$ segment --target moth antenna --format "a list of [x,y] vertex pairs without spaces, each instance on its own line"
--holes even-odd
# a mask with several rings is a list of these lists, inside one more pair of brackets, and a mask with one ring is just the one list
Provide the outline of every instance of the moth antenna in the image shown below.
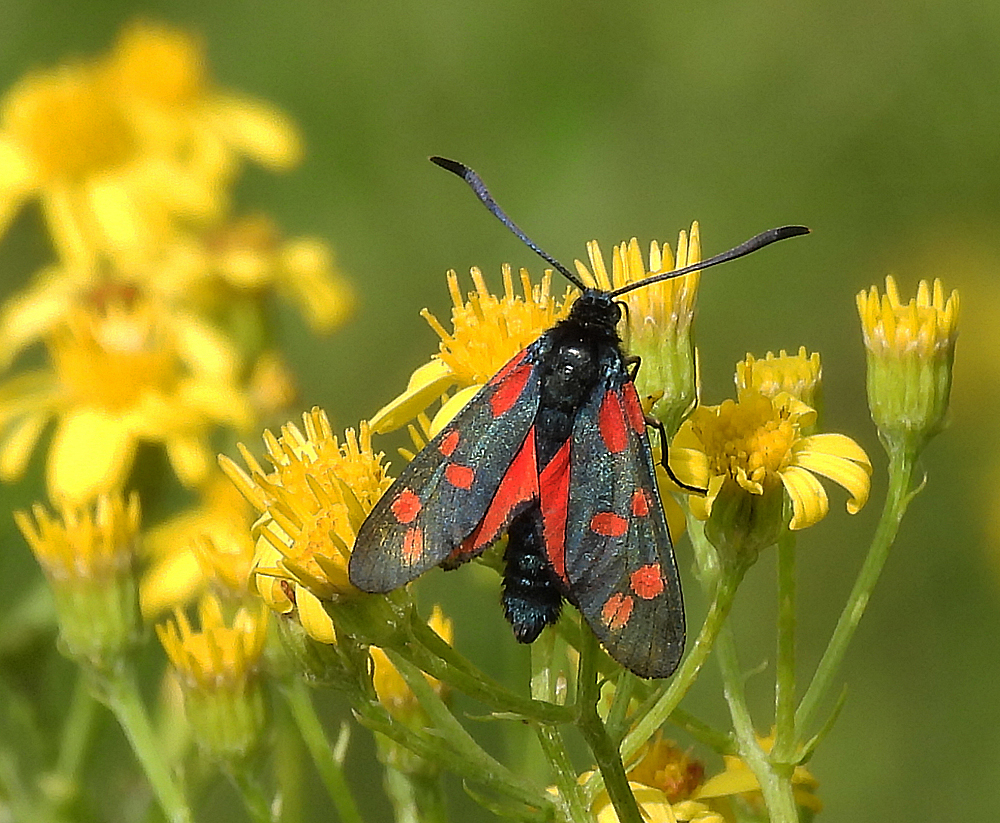
[[524,233],[498,205],[477,173],[467,166],[459,162],[438,156],[431,156],[430,161],[462,178],[491,213],[495,216],[517,237],[527,246],[561,273],[574,285],[582,290],[586,290],[585,285],[566,267],[542,249]]
[[790,225],[768,230],[757,235],[729,250],[707,259],[676,270],[652,276],[640,281],[628,284],[608,293],[612,297],[617,297],[635,289],[704,269],[747,255],[778,241],[810,233],[810,228],[798,225]]

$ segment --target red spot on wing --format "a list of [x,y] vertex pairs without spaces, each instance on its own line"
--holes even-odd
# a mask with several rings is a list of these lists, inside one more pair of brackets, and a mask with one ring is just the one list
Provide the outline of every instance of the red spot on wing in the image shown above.
[[458,444],[460,439],[460,434],[457,429],[453,429],[446,434],[442,439],[438,447],[439,450],[444,456],[449,457],[452,455]]
[[608,598],[601,610],[601,620],[611,631],[617,631],[624,627],[629,621],[633,607],[634,601],[631,596],[616,592]]
[[422,504],[419,497],[409,488],[404,488],[390,506],[391,510],[399,523],[408,524],[414,520],[422,508]]
[[650,501],[647,490],[641,488],[637,488],[632,496],[631,505],[631,511],[634,516],[639,517],[643,517],[647,516],[650,510]]
[[570,483],[569,458],[571,441],[567,439],[543,470],[539,480],[539,490],[543,520],[543,535],[548,559],[556,573],[563,581],[568,583],[565,571],[565,549]]
[[628,446],[628,434],[625,424],[625,416],[619,395],[613,391],[608,391],[603,397],[598,417],[598,423],[601,436],[608,450],[615,454],[623,452]]
[[623,386],[622,395],[622,399],[627,420],[634,431],[639,434],[644,433],[646,426],[645,416],[633,383],[629,382]]
[[402,549],[403,559],[408,565],[412,565],[419,561],[423,554],[423,529],[419,527],[412,527],[404,534]]
[[520,397],[533,369],[532,365],[521,365],[504,374],[511,364],[490,382],[497,386],[496,391],[490,396],[489,401],[494,418],[501,416],[512,408]]
[[621,537],[627,532],[628,526],[628,521],[623,517],[613,512],[598,512],[591,518],[590,525],[590,529],[597,534],[606,537]]
[[462,554],[478,552],[495,541],[501,532],[510,522],[515,508],[521,504],[539,498],[539,481],[536,457],[534,428],[532,428],[505,473],[490,505],[477,527],[463,543],[460,548]]
[[475,477],[475,470],[471,467],[452,464],[445,468],[445,478],[452,486],[463,489],[468,489],[471,487]]
[[649,564],[639,568],[630,575],[631,589],[640,597],[647,600],[655,599],[664,589],[664,582],[659,564]]

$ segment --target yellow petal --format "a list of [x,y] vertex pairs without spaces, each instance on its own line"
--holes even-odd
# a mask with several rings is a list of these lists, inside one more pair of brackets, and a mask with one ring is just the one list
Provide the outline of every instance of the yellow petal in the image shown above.
[[167,453],[171,464],[178,478],[183,485],[190,488],[199,484],[207,475],[210,468],[213,464],[213,456],[203,439],[198,436],[182,436],[170,436],[165,442]]
[[235,349],[225,337],[208,324],[191,315],[176,313],[171,317],[171,324],[180,356],[195,372],[226,380],[233,380],[239,369],[240,363]]
[[52,440],[47,460],[47,482],[50,498],[54,501],[80,504],[92,499],[101,492],[108,492],[121,487],[132,465],[136,443],[133,433],[118,417],[96,409],[82,408],[67,413],[60,421]]
[[288,169],[301,161],[302,145],[298,131],[292,122],[280,111],[265,103],[244,98],[219,95],[211,103],[211,112],[213,123],[229,143],[261,164],[277,169]]
[[436,357],[427,363],[419,367],[411,376],[406,390],[396,398],[377,412],[370,421],[370,427],[373,432],[381,434],[400,428],[426,409],[426,407],[455,383],[455,376],[447,364]]
[[793,504],[793,515],[790,525],[791,530],[801,529],[815,524],[827,514],[829,506],[827,495],[817,478],[807,470],[792,465],[779,474]]
[[24,415],[6,429],[0,442],[0,479],[6,482],[18,479],[22,475],[42,431],[50,418],[50,414],[44,412]]
[[148,619],[157,617],[171,607],[183,604],[193,597],[201,588],[205,579],[202,569],[194,552],[189,549],[171,552],[167,558],[151,567],[143,577],[140,587],[140,604],[143,615]]
[[841,434],[829,433],[813,435],[802,439],[795,449],[810,452],[817,451],[854,461],[866,467],[871,471],[871,463],[865,451],[851,438]]
[[687,448],[671,447],[668,452],[670,469],[679,480],[685,484],[699,488],[707,488],[710,478],[708,458],[704,452],[694,448]]
[[430,428],[428,433],[430,437],[436,436],[468,403],[478,392],[483,387],[479,385],[473,385],[462,389],[444,403],[431,422]]
[[296,585],[295,592],[295,601],[298,607],[300,622],[307,633],[321,643],[332,644],[336,642],[334,626],[321,601],[302,585]]
[[815,451],[800,453],[797,450],[792,464],[827,477],[845,488],[852,495],[847,504],[848,511],[852,514],[856,513],[866,504],[870,490],[870,466],[862,465],[843,458]]

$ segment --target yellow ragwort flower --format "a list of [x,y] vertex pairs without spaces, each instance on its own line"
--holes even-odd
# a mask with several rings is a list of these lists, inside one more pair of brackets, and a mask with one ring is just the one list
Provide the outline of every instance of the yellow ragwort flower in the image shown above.
[[371,419],[372,430],[381,434],[399,428],[415,418],[449,389],[457,387],[461,390],[449,407],[456,413],[466,401],[516,354],[536,339],[545,331],[568,314],[576,290],[569,288],[561,300],[551,296],[551,271],[546,271],[539,285],[532,285],[528,271],[520,269],[521,295],[515,294],[511,267],[505,264],[503,268],[504,295],[499,298],[490,292],[479,269],[473,267],[471,274],[476,290],[465,299],[459,289],[456,272],[448,271],[447,280],[453,303],[452,316],[453,332],[448,332],[432,313],[425,309],[421,313],[441,339],[440,350],[431,361],[414,372],[406,391],[383,408]]
[[139,497],[133,492],[126,501],[120,493],[99,497],[93,507],[60,507],[59,517],[54,517],[40,504],[34,505],[31,513],[14,511],[15,522],[44,570],[53,592],[57,610],[62,644],[69,657],[101,667],[111,664],[136,641],[139,618],[136,583],[132,572],[140,523]]
[[184,604],[210,586],[218,593],[238,597],[247,594],[254,549],[250,534],[252,511],[246,500],[228,479],[216,469],[199,489],[200,502],[145,532],[144,549],[150,560],[140,585],[140,601],[145,618],[152,618],[171,608]]
[[789,355],[783,348],[776,357],[771,351],[762,360],[747,352],[745,360],[738,362],[736,369],[736,388],[738,397],[749,392],[754,392],[773,398],[784,392],[814,409],[819,409],[822,371],[819,352],[808,355],[803,345],[796,355]]
[[316,408],[303,415],[304,432],[289,422],[277,437],[265,430],[264,438],[272,471],[265,471],[245,447],[239,447],[249,471],[245,471],[224,455],[219,457],[222,468],[260,515],[251,532],[256,546],[252,584],[271,609],[284,614],[295,614],[311,636],[323,642],[334,642],[333,628],[321,602],[357,592],[348,579],[347,564],[359,526],[391,483],[382,462],[383,454],[373,452],[368,424],[362,421],[357,432],[348,428],[341,443],[333,433],[325,413]]
[[671,467],[685,483],[709,490],[705,497],[693,496],[689,498],[692,513],[700,519],[708,519],[716,499],[727,483],[736,494],[762,496],[784,488],[791,500],[793,513],[790,528],[800,529],[813,525],[825,516],[829,507],[827,495],[815,475],[822,475],[843,486],[851,494],[846,508],[854,514],[867,502],[870,486],[871,464],[863,450],[851,439],[844,435],[827,433],[803,436],[802,429],[810,424],[816,413],[786,393],[771,398],[755,392],[747,392],[737,401],[727,400],[720,406],[700,406],[683,425],[671,448]]
[[[710,778],[694,792],[694,798],[717,805],[720,800],[738,801],[749,805],[754,812],[753,819],[764,811],[759,782],[749,767],[740,757],[729,755],[723,757],[725,766],[724,771]],[[798,806],[815,814],[822,810],[822,803],[815,792],[819,784],[815,777],[803,766],[796,766],[791,779],[794,798]],[[772,735],[767,737],[758,737],[758,741],[765,752],[770,752],[774,739]]]
[[47,458],[46,472],[50,497],[59,501],[80,502],[123,485],[140,442],[162,443],[178,478],[188,486],[204,480],[211,465],[208,437],[216,425],[244,428],[250,419],[250,406],[235,382],[239,364],[227,341],[199,318],[166,305],[128,283],[106,279],[67,300],[58,323],[52,306],[42,312],[50,321],[45,337],[52,368],[23,374],[0,386],[0,477],[8,481],[21,475],[45,425],[54,418],[57,422]]
[[215,88],[208,74],[204,45],[201,39],[182,29],[149,20],[137,20],[125,26],[110,54],[105,58],[104,68],[143,140],[162,147],[168,154],[181,158],[217,184],[224,182],[238,158],[244,155],[272,169],[286,169],[298,163],[303,152],[297,129],[284,114],[267,104]]
[[[700,272],[692,273],[629,292],[621,298],[627,307],[622,320],[622,335],[627,353],[641,357],[641,365],[636,378],[636,387],[645,410],[664,423],[669,434],[675,432],[697,401],[696,355],[693,337],[693,325]],[[699,227],[696,221],[691,227],[690,236],[682,231],[678,236],[676,260],[668,244],[651,243],[647,266],[643,258],[636,238],[614,247],[610,277],[597,241],[588,242],[589,268],[580,261],[576,261],[577,272],[586,284],[605,290],[609,290],[642,280],[652,275],[681,268],[701,260]]]
[[230,623],[224,618],[219,600],[209,596],[203,599],[199,608],[199,629],[194,629],[184,613],[176,609],[173,620],[156,626],[157,633],[184,692],[186,713],[198,745],[213,758],[228,761],[245,757],[252,753],[265,727],[265,701],[259,678],[268,622],[267,610],[262,606],[255,611],[244,608],[238,610]]
[[903,305],[895,280],[891,276],[886,278],[885,294],[880,296],[875,286],[858,294],[857,299],[868,363],[867,383],[871,415],[883,439],[902,448],[918,449],[944,426],[949,401],[959,313],[959,297],[956,290],[946,297],[942,283],[937,278],[931,286],[925,279],[919,283],[916,298]]

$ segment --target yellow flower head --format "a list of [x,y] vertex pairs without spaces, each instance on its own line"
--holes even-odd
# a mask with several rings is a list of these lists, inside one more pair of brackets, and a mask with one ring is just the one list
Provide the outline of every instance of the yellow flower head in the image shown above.
[[[207,439],[215,424],[244,428],[250,417],[249,404],[236,385],[237,361],[227,341],[198,318],[166,305],[128,282],[107,279],[94,282],[89,288],[64,296],[61,317],[48,307],[45,335],[53,370],[19,376],[0,386],[0,473],[7,480],[20,476],[45,425],[54,416],[58,421],[46,464],[49,493],[54,500],[80,502],[123,485],[140,441],[162,443],[178,478],[188,486],[202,481],[211,465]],[[7,318],[4,326],[11,326],[16,318]],[[30,315],[30,306],[18,305]]]
[[62,507],[59,517],[52,517],[40,503],[33,506],[31,515],[22,511],[14,512],[14,519],[43,568],[54,593],[63,647],[71,658],[102,668],[113,663],[135,642],[139,617],[136,586],[132,571],[140,522],[139,498],[133,492],[126,501],[121,494],[100,497],[93,507]]
[[[758,781],[749,767],[740,757],[728,755],[723,757],[725,765],[724,771],[708,779],[694,794],[697,799],[715,804],[722,799],[737,800],[748,805],[759,814],[763,809],[763,802]],[[803,766],[796,766],[791,779],[793,794],[797,805],[815,814],[822,810],[822,803],[815,792],[819,784],[815,777]],[[766,753],[770,751],[774,740],[773,736],[758,738],[758,742]]]
[[242,607],[237,612],[230,626],[226,624],[218,598],[207,596],[201,602],[199,608],[200,630],[195,630],[183,612],[175,609],[173,620],[157,625],[156,630],[166,652],[185,690],[239,690],[256,674],[259,668],[267,634],[267,611],[262,609],[252,611]]
[[801,347],[796,355],[789,355],[782,349],[777,356],[768,351],[764,359],[759,359],[748,353],[745,360],[736,365],[736,379],[737,395],[741,396],[745,393],[754,392],[773,398],[784,392],[814,409],[818,409],[821,384],[821,366],[819,353],[807,354],[805,347]]
[[[373,646],[370,650],[373,666],[373,684],[380,703],[399,719],[411,718],[420,713],[419,705],[411,689],[383,651]],[[428,625],[448,644],[453,644],[453,628],[452,621],[445,617],[439,606],[435,604]],[[428,675],[424,675],[438,694],[443,694],[445,685]]]
[[224,761],[244,758],[253,752],[265,726],[265,700],[258,678],[267,632],[268,620],[267,610],[262,606],[255,611],[241,608],[229,623],[224,617],[219,601],[212,597],[202,599],[199,610],[200,629],[195,630],[182,611],[176,610],[173,620],[157,626],[156,630],[184,692],[186,714],[198,745],[211,757]]
[[200,304],[213,311],[230,306],[234,294],[276,291],[295,303],[302,310],[313,329],[323,333],[329,332],[344,322],[354,306],[353,290],[335,263],[332,251],[326,243],[315,237],[283,238],[274,223],[267,217],[260,215],[234,220],[207,233],[196,253],[200,264],[191,271],[191,282],[178,284],[179,290],[195,293]]
[[490,292],[479,269],[473,267],[471,274],[476,289],[466,300],[460,292],[456,272],[449,271],[447,277],[453,304],[452,316],[453,332],[448,332],[432,313],[425,310],[421,313],[441,339],[440,350],[433,360],[415,372],[406,391],[377,413],[371,423],[373,431],[382,433],[399,428],[422,412],[448,389],[456,386],[467,391],[461,394],[466,400],[516,354],[540,336],[543,332],[568,315],[575,290],[569,289],[560,301],[551,296],[551,271],[546,271],[540,285],[532,285],[527,270],[520,270],[522,295],[515,294],[512,272],[508,265],[503,265],[504,294],[499,298]]
[[357,432],[348,428],[342,443],[333,434],[325,413],[317,408],[303,415],[304,432],[291,423],[283,426],[279,437],[265,430],[264,439],[273,469],[267,473],[242,444],[239,448],[248,468],[247,473],[226,456],[220,456],[221,467],[261,515],[251,531],[257,547],[253,570],[253,585],[272,609],[285,614],[295,611],[309,633],[323,642],[333,642],[333,630],[320,601],[357,593],[348,578],[347,565],[359,526],[391,482],[382,463],[383,454],[373,452],[368,425],[362,421]]
[[[636,387],[644,408],[663,423],[671,434],[695,404],[697,395],[696,359],[692,332],[700,272],[692,273],[629,292],[621,298],[627,307],[623,317],[623,336],[628,353],[641,357],[641,366],[636,378]],[[610,276],[597,240],[587,244],[590,268],[577,259],[576,267],[581,279],[589,285],[606,291],[643,280],[652,275],[681,268],[701,260],[699,225],[693,222],[689,236],[683,230],[678,237],[676,260],[668,244],[651,243],[647,266],[635,238],[614,248]]]
[[747,392],[737,401],[728,400],[719,406],[700,406],[684,424],[674,441],[670,465],[687,484],[708,489],[707,497],[690,497],[691,512],[700,519],[707,519],[725,486],[735,495],[763,497],[784,488],[791,500],[793,512],[791,529],[800,529],[814,524],[825,516],[829,507],[827,495],[814,474],[823,475],[845,487],[851,495],[847,505],[848,512],[855,513],[865,504],[869,493],[871,465],[863,450],[850,438],[837,434],[802,435],[802,427],[810,424],[816,413],[812,409],[784,393],[771,398],[755,392]]
[[959,296],[955,290],[946,298],[942,282],[936,278],[932,286],[926,281],[919,282],[916,298],[905,304],[901,302],[895,280],[891,276],[886,278],[885,295],[880,295],[874,286],[867,292],[860,292],[857,299],[868,363],[867,379],[870,411],[883,439],[904,448],[918,449],[944,426],[949,401],[959,313]]

